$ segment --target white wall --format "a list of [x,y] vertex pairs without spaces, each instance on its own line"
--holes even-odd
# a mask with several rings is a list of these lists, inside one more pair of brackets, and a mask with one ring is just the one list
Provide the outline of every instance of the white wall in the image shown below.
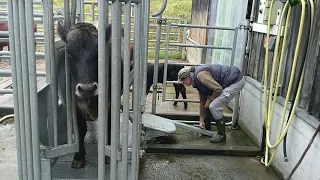
[[[302,109],[298,109],[289,129],[287,139],[287,153],[289,160],[288,162],[284,162],[283,157],[283,153],[282,142],[279,146],[273,165],[279,172],[283,174],[284,178],[286,178],[298,161],[315,131],[315,127],[319,124],[318,120],[311,116],[306,114]],[[254,141],[260,145],[262,133],[263,117],[263,92],[261,88],[261,84],[250,77],[246,77],[246,84],[241,93],[240,102],[240,110],[239,125]],[[294,174],[291,180],[320,180],[320,135],[318,135],[306,155],[304,159]],[[283,98],[278,98],[279,100],[277,104],[273,121],[271,136],[271,143],[274,144],[277,137],[278,130],[281,122],[281,115],[283,111],[283,107],[282,105]]]

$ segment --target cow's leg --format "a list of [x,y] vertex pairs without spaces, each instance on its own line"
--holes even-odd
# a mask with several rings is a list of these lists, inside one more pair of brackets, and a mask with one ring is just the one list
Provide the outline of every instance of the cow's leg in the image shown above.
[[[186,89],[184,85],[181,85],[180,91],[182,95],[183,99],[187,100],[185,99],[187,99],[186,96]],[[186,102],[184,102],[184,109],[187,109],[188,103]]]
[[84,139],[87,131],[87,127],[86,120],[85,118],[81,112],[80,113],[78,108],[77,110],[77,117],[79,136],[79,152],[74,155],[74,158],[72,162],[72,168],[74,168],[78,169],[83,168],[86,164],[86,162],[85,158],[86,152],[84,144]]
[[[179,97],[179,92],[178,85],[176,84],[174,84],[175,92],[176,94],[175,99],[178,99]],[[177,106],[177,102],[176,100],[173,104],[173,106]]]

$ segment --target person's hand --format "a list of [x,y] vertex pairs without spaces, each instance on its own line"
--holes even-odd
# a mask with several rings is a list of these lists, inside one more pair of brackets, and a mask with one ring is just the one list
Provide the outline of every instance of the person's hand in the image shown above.
[[205,104],[205,108],[209,108],[210,103],[211,105],[212,100],[210,99],[208,99]]
[[201,121],[200,122],[199,126],[201,129],[205,129],[205,123]]

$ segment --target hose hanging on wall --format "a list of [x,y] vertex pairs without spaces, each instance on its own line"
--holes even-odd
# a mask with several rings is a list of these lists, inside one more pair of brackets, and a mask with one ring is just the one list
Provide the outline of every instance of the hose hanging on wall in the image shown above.
[[[308,9],[310,9],[310,11],[308,11],[308,15],[310,18],[310,26],[307,26],[307,34],[309,38],[307,43],[306,45],[306,49],[308,49],[311,40],[313,27],[314,13],[314,4],[313,0],[309,0],[311,1],[307,1]],[[288,161],[286,145],[287,139],[287,134],[286,132],[283,141],[283,149],[284,159],[286,162]],[[294,97],[293,101],[296,101],[297,95],[298,86],[296,86],[293,90],[293,97]],[[306,59],[307,51],[305,51],[302,57],[303,65],[306,63]],[[299,69],[298,77],[301,77],[303,69],[303,67]],[[291,114],[293,109],[293,106],[291,106],[289,110],[289,114]],[[287,119],[287,125],[289,121],[289,116]]]

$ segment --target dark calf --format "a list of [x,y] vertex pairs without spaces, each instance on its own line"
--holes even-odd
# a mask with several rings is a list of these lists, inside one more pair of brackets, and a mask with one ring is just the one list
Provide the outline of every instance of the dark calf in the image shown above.
[[[93,121],[97,119],[98,113],[98,38],[98,31],[94,25],[89,23],[78,23],[72,26],[69,31],[63,25],[62,21],[59,21],[57,29],[58,33],[62,40],[66,43],[66,48],[57,52],[58,66],[58,79],[59,97],[63,105],[65,105],[65,62],[65,50],[68,54],[68,60],[70,69],[70,73],[74,82],[70,87],[75,89],[77,108],[77,118],[79,129],[79,152],[75,154],[72,164],[72,168],[81,168],[85,166],[86,162],[85,157],[86,153],[84,145],[84,140],[87,130],[87,126],[86,121]],[[108,113],[108,138],[107,143],[110,144],[111,138],[111,107],[109,101],[107,109]],[[106,40],[109,44],[109,52],[111,52],[111,43],[110,41],[111,37],[111,24],[109,24],[106,29]],[[111,83],[111,53],[109,55],[105,60],[108,65],[109,63],[109,75],[107,81]],[[107,94],[107,95],[111,101],[111,93]],[[121,88],[122,90],[122,72],[121,74]],[[121,73],[122,71],[122,60],[121,58]],[[111,86],[108,87],[110,93],[111,91]]]
[[[168,64],[167,75],[167,80],[170,81],[176,81],[177,79],[179,70],[183,68],[185,66],[179,65]],[[146,93],[148,94],[150,90],[150,88],[153,84],[153,78],[154,68],[154,64],[148,63],[147,66],[147,83]],[[184,100],[185,98],[186,100],[186,89],[184,85],[182,84],[174,84],[175,91],[176,95],[176,99],[180,98],[179,97],[180,92]],[[158,83],[163,83],[164,65],[163,63],[160,63],[158,67]],[[184,102],[184,109],[187,109],[188,103],[186,102]],[[173,105],[176,106],[177,106],[177,102],[174,102]]]
[[[4,50],[3,49],[3,47],[8,46],[8,51],[10,51],[10,47],[9,42],[0,42],[0,51]],[[0,31],[8,31],[8,23],[0,23]],[[37,32],[37,26],[38,25],[34,24],[34,32]],[[9,36],[0,36],[0,38],[9,38]],[[35,44],[36,46],[36,43]]]

